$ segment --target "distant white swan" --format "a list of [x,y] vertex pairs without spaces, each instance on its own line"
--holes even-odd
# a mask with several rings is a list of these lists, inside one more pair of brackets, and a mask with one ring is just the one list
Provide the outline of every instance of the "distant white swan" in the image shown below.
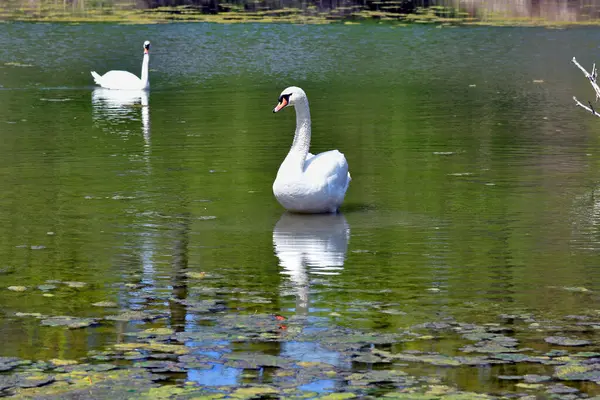
[[149,78],[148,73],[150,41],[145,41],[143,46],[144,52],[141,75],[141,79],[135,75],[127,71],[115,70],[110,71],[101,76],[94,71],[91,72],[96,84],[108,89],[129,90],[144,90],[149,88]]
[[281,205],[289,211],[301,213],[335,213],[342,203],[351,179],[348,169],[348,165],[344,155],[337,150],[333,150],[315,155],[309,153],[311,134],[311,121],[308,100],[306,94],[301,88],[292,86],[285,89],[280,95],[278,104],[272,112],[277,112],[287,106],[294,106],[296,110],[296,129],[293,144],[288,154],[279,169],[273,185],[273,191],[276,198]]

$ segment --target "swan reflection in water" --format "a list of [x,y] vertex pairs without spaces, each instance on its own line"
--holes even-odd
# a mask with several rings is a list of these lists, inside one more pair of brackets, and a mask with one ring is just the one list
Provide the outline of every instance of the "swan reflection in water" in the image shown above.
[[343,270],[350,234],[350,228],[343,214],[331,214],[301,215],[285,213],[275,225],[273,233],[274,252],[279,259],[279,264],[283,269],[281,273],[288,276],[296,292],[297,301],[296,312],[304,315],[308,313],[310,275],[337,275]]
[[113,124],[118,124],[141,118],[143,136],[146,148],[149,148],[150,142],[149,92],[145,90],[113,90],[101,88],[95,88],[92,93],[93,117],[95,121],[107,121]]

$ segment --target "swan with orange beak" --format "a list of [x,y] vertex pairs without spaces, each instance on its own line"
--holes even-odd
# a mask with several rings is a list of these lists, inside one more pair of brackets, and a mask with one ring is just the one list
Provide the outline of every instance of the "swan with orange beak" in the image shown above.
[[143,45],[144,51],[141,74],[141,78],[127,71],[115,70],[110,71],[101,76],[93,70],[91,73],[96,84],[97,84],[104,88],[119,90],[144,90],[149,89],[149,77],[148,73],[149,63],[149,58],[150,42],[146,40]]
[[305,92],[299,87],[292,86],[285,89],[278,98],[278,103],[273,110],[274,113],[292,105],[296,111],[296,129],[292,146],[280,167],[273,185],[273,190],[275,197],[280,204],[289,211],[300,213],[333,213],[337,212],[343,201],[351,179],[345,156],[336,149],[315,155],[309,153],[311,137],[311,120],[308,100]]

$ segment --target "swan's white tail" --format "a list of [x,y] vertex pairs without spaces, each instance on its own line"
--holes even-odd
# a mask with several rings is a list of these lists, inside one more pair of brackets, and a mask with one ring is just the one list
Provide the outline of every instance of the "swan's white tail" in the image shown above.
[[94,71],[91,71],[91,75],[92,75],[96,84],[100,84],[100,82],[102,78],[99,74]]

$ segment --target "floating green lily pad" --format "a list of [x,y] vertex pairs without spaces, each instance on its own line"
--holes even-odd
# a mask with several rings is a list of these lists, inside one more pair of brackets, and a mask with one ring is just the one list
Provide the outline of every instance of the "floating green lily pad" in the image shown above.
[[551,377],[546,375],[527,374],[523,376],[523,379],[525,383],[536,383],[545,382],[551,380]]
[[8,371],[22,365],[28,364],[31,362],[29,361],[21,360],[21,359],[14,357],[0,357],[0,372]]
[[185,274],[188,278],[197,279],[203,279],[206,277],[206,273],[204,272],[195,272],[189,271],[191,272],[186,272],[186,274]]
[[141,311],[125,311],[120,314],[107,316],[105,318],[106,320],[121,321],[127,322],[128,321],[145,321],[153,319],[153,316],[145,312]]
[[497,378],[500,380],[523,380],[523,376],[517,375],[499,375]]
[[18,387],[23,388],[31,388],[43,386],[52,383],[57,379],[52,375],[40,373],[21,373],[16,375],[17,380],[16,383]]
[[86,282],[70,281],[65,281],[67,282],[62,282],[69,287],[74,288],[83,288],[87,286],[88,285]]
[[117,307],[117,303],[110,301],[100,301],[102,302],[97,302],[92,304],[92,306],[99,307],[112,308]]
[[561,380],[572,381],[581,381],[579,380],[589,381],[600,382],[600,370],[594,365],[569,364],[562,366],[557,366],[555,369],[554,377]]
[[579,391],[578,389],[568,386],[561,384],[556,384],[551,386],[547,387],[547,391],[548,393],[557,394],[569,394],[578,393]]
[[474,352],[483,353],[504,353],[519,352],[526,351],[523,349],[516,349],[511,347],[507,347],[503,345],[489,341],[483,341],[485,342],[480,342],[474,345],[467,345],[460,349],[462,351],[466,353]]
[[41,324],[45,326],[64,326],[72,329],[88,327],[88,326],[96,324],[98,322],[92,318],[81,318],[66,316],[54,316],[41,320]]
[[250,387],[246,387],[240,388],[234,391],[230,396],[234,398],[241,399],[258,398],[262,398],[265,396],[278,393],[277,389],[271,386],[252,386]]
[[17,292],[23,292],[27,290],[27,287],[25,286],[10,286],[6,289]]
[[154,352],[178,354],[179,355],[186,354],[190,351],[187,347],[180,345],[174,344],[156,343],[158,342],[141,343],[122,343],[116,344],[112,347],[116,350],[125,352],[130,351],[137,351],[142,350]]
[[74,360],[54,359],[49,360],[49,362],[55,366],[61,366],[74,365],[79,363],[78,361]]
[[333,394],[329,394],[319,397],[319,399],[324,400],[322,399],[329,400],[340,400],[349,399],[357,397],[355,394],[351,393],[331,393]]
[[29,317],[40,318],[44,317],[42,314],[38,313],[27,313],[17,312],[16,311],[15,316],[20,317]]
[[345,378],[354,386],[363,386],[386,382],[403,383],[414,379],[401,370],[375,370],[362,373],[354,373]]
[[586,340],[567,338],[568,337],[554,336],[550,336],[552,337],[547,337],[543,340],[546,342],[552,344],[564,346],[585,346],[591,344],[591,342]]

